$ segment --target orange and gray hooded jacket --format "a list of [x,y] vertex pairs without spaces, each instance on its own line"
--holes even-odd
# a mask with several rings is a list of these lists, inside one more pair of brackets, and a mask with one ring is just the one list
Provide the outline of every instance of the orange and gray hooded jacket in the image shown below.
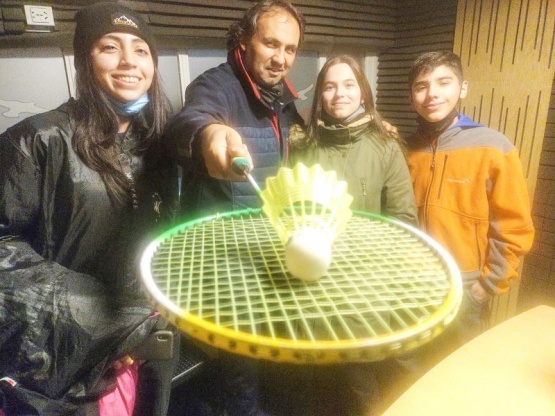
[[409,152],[409,167],[413,183],[418,211],[420,227],[448,250],[459,266],[465,284],[472,284],[477,278],[488,292],[500,294],[507,290],[511,279],[516,277],[520,258],[530,250],[535,235],[531,218],[529,198],[517,150],[504,134],[478,124],[461,114],[456,124],[435,138],[425,137],[418,132],[408,140]]

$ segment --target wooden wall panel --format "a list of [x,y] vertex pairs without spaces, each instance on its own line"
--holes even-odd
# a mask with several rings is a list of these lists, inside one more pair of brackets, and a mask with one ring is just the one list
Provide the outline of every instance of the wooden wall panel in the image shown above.
[[[328,52],[339,50],[367,51],[378,52],[393,45],[396,25],[396,3],[385,0],[354,0],[348,1],[314,0],[300,0],[292,2],[305,15],[307,22],[305,41],[308,48],[323,48]],[[236,0],[190,0],[174,1],[166,0],[146,1],[130,0],[121,2],[140,12],[151,24],[161,46],[176,46],[225,47],[225,35],[230,24],[242,16],[243,12],[252,5],[252,1]],[[56,32],[49,34],[25,33],[26,26],[23,6],[28,0],[2,0],[0,10],[4,18],[5,33],[0,32],[0,47],[17,47],[40,43],[58,47],[62,42],[67,46],[70,42],[74,27],[73,18],[75,12],[82,6],[95,2],[83,0],[56,0],[38,3],[52,5],[56,26]]]
[[548,113],[544,139],[533,203],[532,215],[536,230],[536,237],[531,251],[526,257],[523,268],[521,285],[517,305],[517,312],[521,312],[541,304],[555,307],[555,78],[551,90],[550,107]]
[[478,121],[504,133],[519,149],[528,184],[530,195],[533,196],[539,164],[555,67],[553,54],[554,46],[555,2],[546,0],[514,0],[509,2],[501,0],[465,0],[459,2],[455,35],[454,51],[460,55],[464,65],[465,77],[469,82],[469,92],[461,107],[462,112]]
[[383,51],[379,56],[377,107],[383,116],[397,127],[403,136],[407,136],[413,132],[416,126],[416,115],[408,100],[409,90],[407,81],[408,73],[411,63],[420,53],[433,50],[452,50],[453,46],[457,7],[457,0],[403,0],[398,2],[398,9],[399,23],[396,31],[395,46]]
[[6,33],[5,30],[3,14],[1,12],[1,8],[0,10],[0,36],[4,35]]
[[[469,82],[469,93],[461,105],[461,111],[475,120],[504,133],[518,148],[526,177],[530,198],[534,196],[538,174],[555,68],[553,53],[554,49],[555,2],[548,0],[460,0],[458,6],[454,51],[461,56],[466,78]],[[494,299],[492,323],[500,322],[515,313],[519,297],[523,297],[518,280],[513,285],[508,295]],[[522,279],[529,280],[534,277],[524,275]]]

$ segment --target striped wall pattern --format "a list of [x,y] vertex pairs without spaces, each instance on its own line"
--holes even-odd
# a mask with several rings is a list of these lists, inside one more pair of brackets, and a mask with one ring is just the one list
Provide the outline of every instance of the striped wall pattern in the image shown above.
[[531,196],[535,187],[551,92],[551,86],[555,69],[554,44],[555,2],[547,0],[467,0],[459,2],[455,35],[454,50],[462,59],[466,78],[469,82],[469,94],[462,102],[461,110],[475,120],[504,133],[518,147]]
[[548,113],[542,152],[541,154],[532,212],[536,231],[536,236],[532,250],[526,257],[523,268],[521,285],[517,305],[517,311],[523,311],[542,303],[555,307],[555,80],[554,80],[551,93],[550,107]]
[[[351,50],[380,51],[393,45],[396,22],[396,2],[385,0],[359,0],[341,1],[319,0],[299,0],[291,2],[305,15],[307,21],[306,42],[309,47],[313,44],[324,45],[328,51]],[[159,0],[157,1],[120,1],[141,13],[152,26],[161,46],[202,47],[220,47],[225,45],[225,34],[230,24],[242,16],[244,10],[252,5],[253,1],[235,0],[185,0],[177,1]],[[23,6],[29,0],[2,0],[0,7],[1,13],[0,46],[8,46],[7,39],[13,46],[24,45],[26,41],[39,39],[43,42],[57,43],[60,37],[68,41],[74,28],[73,17],[76,10],[95,1],[78,0],[36,1],[32,4],[52,5],[56,26],[56,34],[35,34],[25,33],[26,26]]]
[[[541,155],[555,69],[554,46],[555,2],[548,0],[461,0],[458,5],[456,29],[453,50],[461,56],[466,78],[469,82],[469,93],[461,105],[461,111],[475,120],[504,133],[518,148],[531,198],[534,197]],[[520,298],[525,299],[526,293],[521,291],[519,282],[515,282],[508,295],[495,299],[492,320],[498,322],[515,313]],[[531,274],[523,277],[533,289],[535,281],[540,282],[544,276]],[[544,232],[541,224],[535,223],[540,237]],[[535,251],[543,245],[536,239]],[[533,262],[535,257],[531,256],[524,263]],[[536,270],[532,266],[528,271]]]
[[457,7],[457,0],[400,0],[398,4],[399,23],[396,32],[395,46],[385,50],[379,55],[377,107],[381,114],[389,121],[397,127],[403,136],[407,136],[415,130],[416,124],[415,120],[416,116],[408,100],[409,92],[407,80],[408,73],[411,63],[420,53],[433,50],[452,50],[453,46]]

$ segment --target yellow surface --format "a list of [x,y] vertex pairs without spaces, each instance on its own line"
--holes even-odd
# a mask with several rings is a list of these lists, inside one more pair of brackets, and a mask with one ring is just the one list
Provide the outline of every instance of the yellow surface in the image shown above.
[[516,316],[493,328],[454,352],[425,375],[407,391],[385,412],[382,416],[441,415],[467,415],[540,416],[555,415],[555,309],[547,306],[540,306]]

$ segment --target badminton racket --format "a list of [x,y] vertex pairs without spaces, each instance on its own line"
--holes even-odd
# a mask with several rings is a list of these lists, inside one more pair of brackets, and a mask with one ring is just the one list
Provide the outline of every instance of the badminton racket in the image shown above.
[[140,266],[143,285],[152,304],[173,324],[189,335],[214,347],[250,357],[282,362],[303,363],[327,363],[373,361],[404,353],[429,341],[441,333],[457,313],[462,297],[462,287],[459,270],[450,255],[435,241],[417,229],[398,221],[368,213],[354,212],[345,229],[332,246],[332,261],[326,275],[314,282],[305,282],[291,276],[284,263],[284,246],[266,215],[259,208],[221,214],[187,222],[167,231],[152,242],[143,253]]

